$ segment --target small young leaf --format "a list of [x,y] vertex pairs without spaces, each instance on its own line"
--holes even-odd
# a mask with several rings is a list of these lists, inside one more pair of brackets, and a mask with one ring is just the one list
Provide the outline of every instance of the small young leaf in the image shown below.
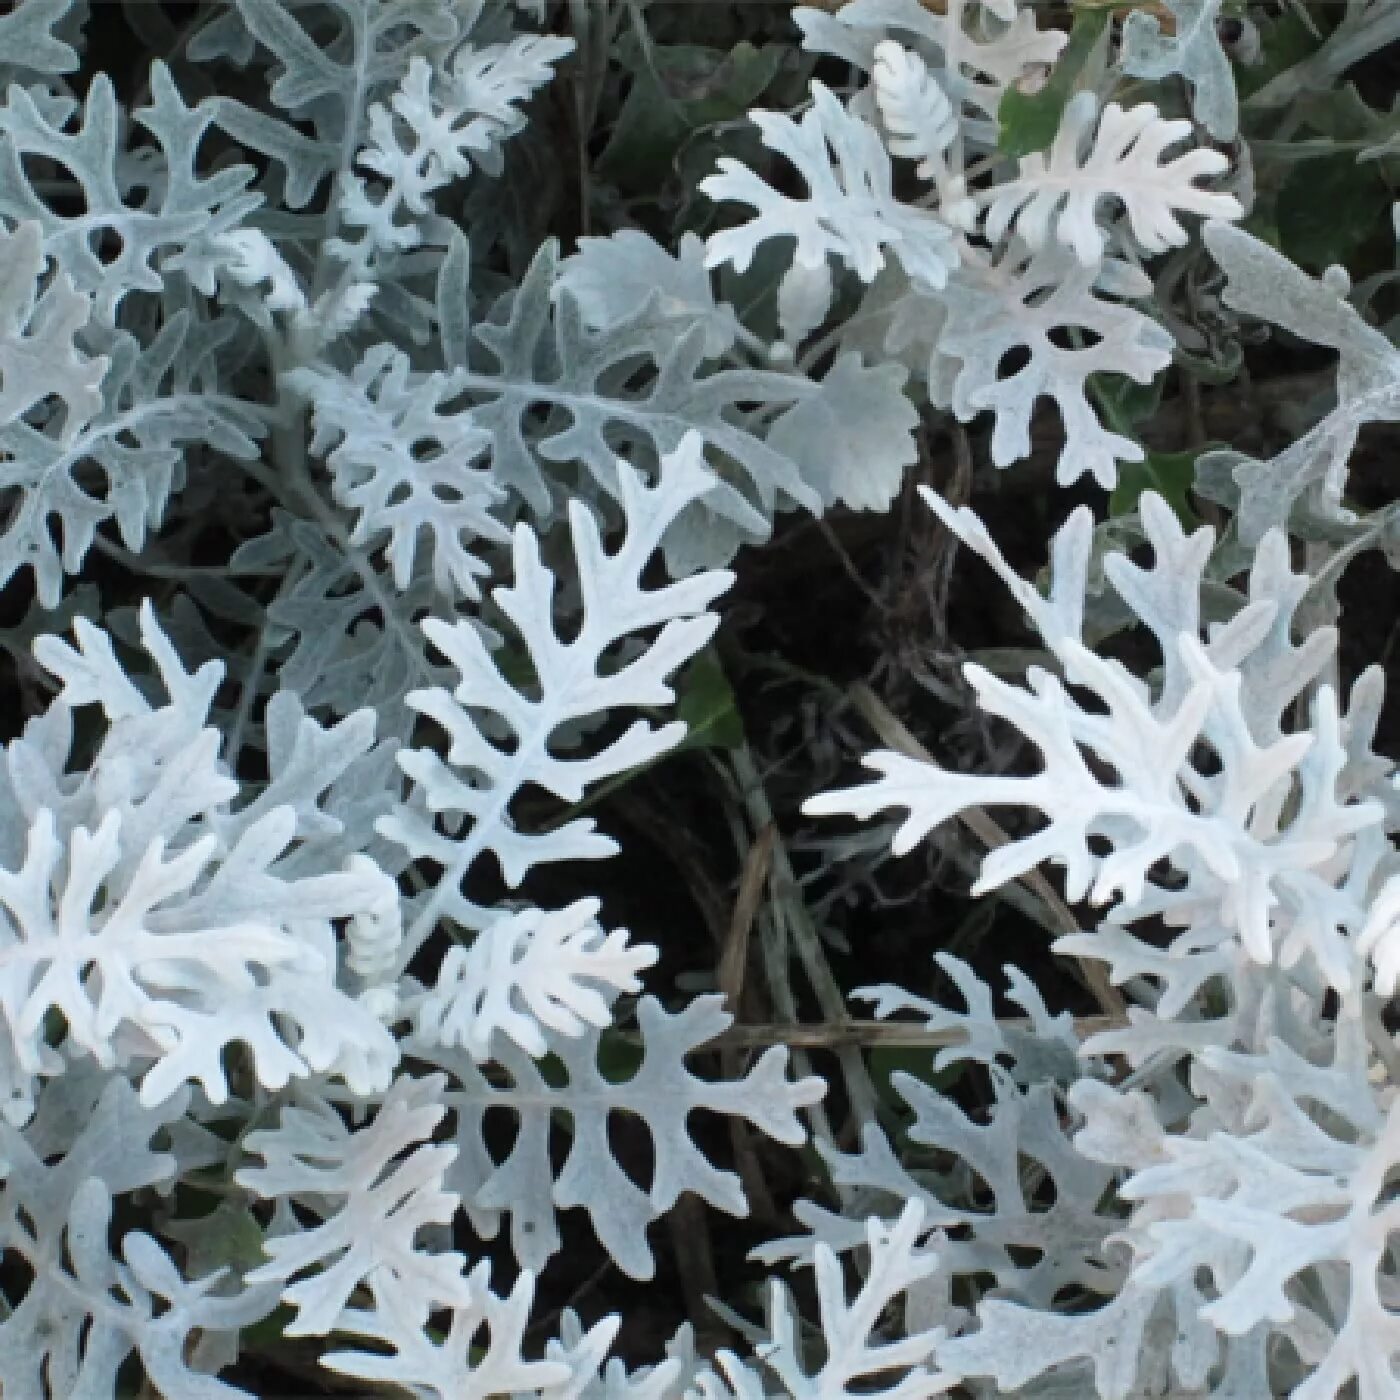
[[1125,463],[1121,466],[1118,483],[1110,498],[1110,514],[1115,517],[1129,514],[1137,509],[1139,499],[1145,491],[1155,491],[1170,505],[1185,529],[1194,530],[1201,522],[1189,503],[1188,493],[1194,483],[1196,462],[1200,449],[1181,452],[1159,452],[1149,450],[1144,461],[1137,463]]
[[675,715],[687,725],[686,737],[676,750],[712,748],[735,749],[744,743],[744,731],[734,692],[712,647],[701,653],[687,670],[681,685]]
[[210,1213],[196,1219],[180,1220],[167,1227],[165,1233],[183,1243],[186,1249],[185,1272],[189,1277],[202,1278],[226,1267],[242,1274],[265,1263],[262,1228],[248,1207],[229,1200],[222,1202]]

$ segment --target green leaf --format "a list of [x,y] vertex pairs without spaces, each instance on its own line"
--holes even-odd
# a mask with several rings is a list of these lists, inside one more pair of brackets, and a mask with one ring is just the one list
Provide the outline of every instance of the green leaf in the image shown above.
[[644,1060],[644,1048],[640,1043],[615,1031],[605,1031],[599,1040],[596,1057],[596,1064],[599,1072],[605,1080],[611,1084],[627,1083],[637,1074]]
[[899,1115],[908,1114],[907,1104],[892,1084],[892,1075],[897,1072],[905,1073],[943,1093],[950,1091],[967,1072],[968,1062],[959,1060],[942,1071],[934,1071],[932,1051],[909,1046],[877,1045],[870,1049],[868,1060],[871,1079],[882,1103]]
[[687,724],[687,736],[673,752],[707,748],[736,749],[742,746],[745,737],[733,690],[713,649],[708,649],[699,655],[686,672],[679,688],[676,716]]
[[774,79],[783,61],[783,48],[777,44],[757,48],[744,41],[728,52],[691,45],[650,46],[645,50],[636,41],[620,46],[621,59],[636,74],[612,134],[596,165],[597,173],[627,193],[651,194],[672,175],[675,158],[691,134],[701,127],[741,118]]
[[1290,9],[1275,22],[1261,27],[1261,52],[1259,62],[1249,65],[1234,64],[1238,92],[1241,102],[1246,101],[1280,74],[1300,63],[1316,51],[1320,42],[1303,19]]
[[1347,261],[1386,219],[1392,197],[1375,164],[1359,164],[1349,152],[1307,160],[1293,167],[1277,196],[1276,221],[1282,251],[1298,264],[1318,269]]
[[279,1303],[268,1316],[240,1331],[241,1348],[246,1355],[255,1356],[261,1353],[274,1353],[279,1346],[287,1342],[286,1327],[296,1319],[296,1310],[288,1305]]
[[998,149],[1008,156],[1021,157],[1049,148],[1059,128],[1065,107],[1075,91],[1078,78],[1095,47],[1108,29],[1112,12],[1106,8],[1093,7],[1077,9],[1068,42],[1056,62],[1051,76],[1038,92],[1028,95],[1013,84],[1006,89],[998,109],[999,132]]
[[1159,374],[1146,384],[1140,384],[1124,376],[1097,375],[1092,378],[1096,396],[1121,426],[1116,429],[1123,432],[1126,425],[1136,425],[1152,418],[1160,408],[1166,376]]
[[184,1245],[186,1250],[185,1275],[193,1279],[202,1278],[225,1267],[240,1275],[265,1263],[262,1228],[247,1205],[229,1200],[221,1202],[211,1213],[195,1219],[180,1220],[166,1227],[165,1233]]
[[1120,463],[1118,483],[1110,497],[1110,514],[1115,517],[1129,514],[1136,510],[1143,491],[1156,491],[1172,508],[1186,530],[1194,530],[1201,522],[1189,504],[1188,493],[1194,484],[1196,459],[1206,448],[1181,452],[1159,452],[1149,450],[1144,461],[1137,463]]

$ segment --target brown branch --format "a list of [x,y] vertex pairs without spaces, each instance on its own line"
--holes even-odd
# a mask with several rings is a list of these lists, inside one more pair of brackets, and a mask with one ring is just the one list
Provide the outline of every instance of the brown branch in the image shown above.
[[[744,859],[738,892],[718,963],[717,985],[735,1019],[741,1016],[751,935],[770,875],[778,830],[771,821],[759,830]],[[774,1224],[779,1216],[748,1123],[736,1116],[729,1118],[729,1131],[736,1164],[753,1217]],[[737,1048],[729,1047],[720,1052],[724,1078],[735,1081],[741,1077],[743,1055]],[[748,997],[751,1007],[757,999],[751,987]]]
[[[1122,19],[1134,11],[1155,15],[1165,36],[1175,35],[1176,16],[1162,0],[1076,0],[1076,8],[1109,8],[1116,19]],[[834,14],[851,0],[799,0],[802,7],[819,9]],[[947,13],[947,0],[918,0],[918,5],[932,13],[943,15]],[[1042,0],[1044,8],[1050,8],[1054,0]],[[1071,12],[1070,7],[1065,6],[1066,18]]]
[[[823,1049],[876,1046],[934,1050],[964,1043],[970,1038],[959,1028],[931,1029],[914,1024],[857,1019],[850,1019],[839,1023],[771,1024],[735,1024],[706,1045],[706,1049],[737,1050],[758,1050],[774,1045],[784,1045],[791,1049]],[[1075,1033],[1082,1038],[1101,1032],[1120,1028],[1126,1023],[1122,1017],[1104,1015],[1074,1018]],[[1004,1018],[997,1021],[998,1026],[1034,1031],[1034,1025],[1028,1018]]]
[[731,1014],[739,1016],[751,931],[761,903],[772,863],[777,828],[770,822],[759,831],[746,857],[737,896],[718,965],[717,988],[724,995]]

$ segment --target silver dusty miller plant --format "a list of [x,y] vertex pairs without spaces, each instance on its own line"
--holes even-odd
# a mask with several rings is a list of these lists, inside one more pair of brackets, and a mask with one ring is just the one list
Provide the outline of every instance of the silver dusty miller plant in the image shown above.
[[[1343,666],[1347,567],[1397,557],[1396,508],[1362,503],[1348,476],[1363,427],[1400,420],[1388,182],[1400,176],[1397,124],[1345,81],[1400,36],[1394,5],[863,0],[809,6],[669,6],[644,0],[261,0],[184,4],[25,0],[0,14],[0,637],[12,704],[0,768],[0,1395],[9,1400],[331,1392],[654,1400],[833,1396],[1400,1397],[1400,1056],[1391,1016],[1400,973],[1400,791],[1384,746],[1384,663]],[[969,961],[929,945],[961,1007],[896,983],[842,989],[784,850],[757,935],[790,1044],[816,1045],[783,967],[796,959],[842,1049],[824,1080],[777,1035],[744,1038],[742,939],[704,984],[666,929],[625,930],[595,805],[679,748],[737,750],[730,816],[772,823],[746,741],[707,734],[724,595],[788,514],[929,511],[968,577],[989,565],[1038,637],[963,668],[973,707],[1025,742],[1020,763],[993,773],[944,766],[910,743],[870,753],[871,782],[808,796],[808,816],[894,820],[851,852],[904,854],[960,816],[1011,822],[974,886],[1063,911],[1053,951],[1088,973],[1104,1015],[1076,1018],[1008,958],[1009,1017]],[[759,1198],[766,1279],[714,1277],[716,1334],[685,1325],[650,1354],[622,1345],[610,1281],[656,1278],[659,1225],[688,1193],[737,1218]],[[1337,361],[1287,412],[1291,440],[1149,445],[1164,382],[1223,386],[1266,337]],[[1087,497],[1050,536],[1043,588],[964,501],[916,484],[931,432],[973,445],[1030,500],[1036,467]],[[923,1058],[877,1090],[857,1047],[900,1034]],[[1385,227],[1336,246],[1365,268],[1354,286],[1311,205]],[[591,1249],[580,1320],[550,1270]],[[762,1163],[814,1142],[777,1201]]]

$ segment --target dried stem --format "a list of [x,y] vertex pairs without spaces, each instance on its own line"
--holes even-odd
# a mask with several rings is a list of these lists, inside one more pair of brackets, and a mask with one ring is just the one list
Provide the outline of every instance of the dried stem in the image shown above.
[[[819,937],[801,895],[801,889],[779,834],[760,774],[747,746],[736,749],[732,761],[750,824],[757,831],[773,828],[773,851],[769,882],[772,895],[769,910],[775,926],[782,927],[804,970],[824,1018],[838,1023],[846,1019],[844,995],[825,957]],[[846,1084],[853,1119],[857,1122],[875,1121],[877,1094],[860,1054],[850,1051],[837,1054]]]
[[[776,1044],[795,1049],[825,1050],[846,1047],[880,1047],[933,1050],[965,1043],[969,1036],[960,1028],[931,1029],[914,1024],[851,1018],[844,1021],[800,1024],[752,1024],[731,1026],[706,1048],[733,1049],[759,1049]],[[1124,1018],[1105,1015],[1074,1018],[1075,1032],[1081,1039],[1101,1032],[1123,1028]],[[1007,1029],[1035,1030],[1033,1023],[1027,1018],[998,1019],[998,1025]]]

